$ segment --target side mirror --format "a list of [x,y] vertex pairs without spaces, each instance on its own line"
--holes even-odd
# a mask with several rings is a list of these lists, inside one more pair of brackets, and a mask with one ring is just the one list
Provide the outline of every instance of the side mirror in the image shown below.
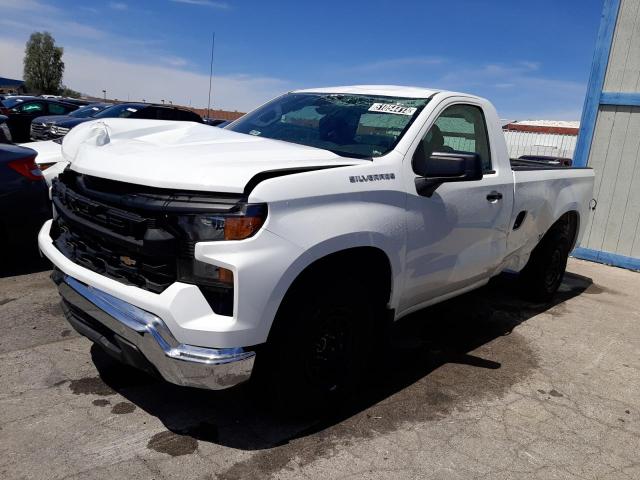
[[441,184],[449,182],[474,181],[483,179],[483,168],[481,159],[479,155],[475,153],[451,153],[439,152],[433,153],[427,160],[421,154],[420,149],[417,150],[412,161],[413,170],[418,176],[415,180],[416,189],[418,194],[422,196],[431,197],[435,191]]

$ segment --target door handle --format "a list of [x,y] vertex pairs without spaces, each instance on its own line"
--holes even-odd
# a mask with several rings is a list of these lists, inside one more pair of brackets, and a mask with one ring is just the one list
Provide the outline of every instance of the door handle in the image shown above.
[[488,201],[493,203],[498,201],[502,199],[503,197],[502,193],[496,191],[492,191],[486,197]]

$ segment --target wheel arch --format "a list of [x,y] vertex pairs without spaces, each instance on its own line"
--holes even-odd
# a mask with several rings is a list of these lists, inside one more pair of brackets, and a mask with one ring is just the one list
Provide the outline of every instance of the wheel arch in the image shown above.
[[566,230],[566,234],[570,245],[570,252],[575,247],[578,239],[578,235],[581,227],[581,220],[579,210],[569,209],[560,215],[554,223],[550,226],[545,235],[557,228],[562,228]]
[[271,336],[279,314],[299,288],[309,282],[320,281],[334,275],[353,275],[359,278],[364,278],[374,290],[374,294],[388,310],[392,312],[393,298],[393,293],[399,278],[399,253],[396,259],[380,246],[367,243],[361,243],[351,242],[351,245],[343,245],[343,248],[327,248],[329,245],[319,245],[312,249],[306,251],[289,269],[285,274],[278,289],[273,294],[280,297],[269,327],[269,337]]

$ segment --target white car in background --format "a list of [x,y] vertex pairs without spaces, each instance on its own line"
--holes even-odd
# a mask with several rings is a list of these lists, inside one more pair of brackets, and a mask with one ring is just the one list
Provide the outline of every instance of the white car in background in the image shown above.
[[57,177],[70,163],[64,160],[62,153],[61,143],[51,140],[47,141],[32,142],[20,144],[21,146],[30,148],[38,152],[36,159],[36,163],[43,173],[47,185],[51,187],[52,179]]

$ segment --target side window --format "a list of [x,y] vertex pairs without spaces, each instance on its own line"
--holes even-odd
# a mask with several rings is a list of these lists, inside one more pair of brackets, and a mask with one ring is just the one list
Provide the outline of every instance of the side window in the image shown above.
[[49,103],[48,106],[49,113],[53,114],[54,115],[61,115],[67,113],[68,110],[62,105],[53,103]]
[[189,121],[201,123],[201,120],[199,116],[193,112],[184,110],[178,110],[179,114],[178,120],[179,119],[185,121]]
[[40,102],[32,102],[30,103],[25,103],[19,107],[19,112],[27,114],[37,114],[44,113],[44,104]]
[[484,172],[492,171],[492,165],[488,134],[483,112],[478,106],[458,104],[445,109],[425,136],[423,140],[426,156],[436,152],[459,152],[476,153],[481,157]]
[[158,108],[158,114],[157,119],[162,120],[177,120],[179,119],[177,111],[171,108]]
[[150,106],[151,107],[146,107],[131,113],[129,116],[132,118],[143,119],[158,119],[158,109],[154,107]]

